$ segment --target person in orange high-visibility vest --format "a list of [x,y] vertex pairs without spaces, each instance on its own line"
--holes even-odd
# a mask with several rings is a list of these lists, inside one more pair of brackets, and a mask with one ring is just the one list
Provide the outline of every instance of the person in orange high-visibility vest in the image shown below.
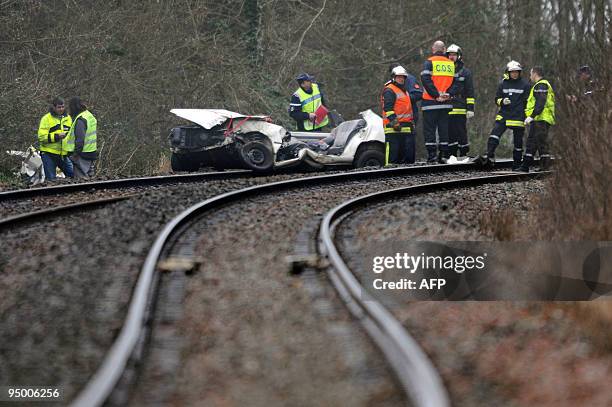
[[[445,162],[449,155],[448,122],[448,115],[453,107],[451,100],[453,90],[452,87],[455,76],[455,63],[446,57],[446,47],[442,41],[436,41],[432,46],[432,56],[425,61],[423,70],[421,74],[421,80],[424,90],[423,98],[421,104],[421,109],[423,113],[423,123],[425,143],[428,155],[428,162]],[[439,142],[436,142],[436,129],[439,137]],[[435,155],[438,149],[438,156]]]
[[405,87],[408,74],[402,66],[398,66],[392,69],[392,80],[386,84],[381,95],[381,103],[386,150],[385,157],[385,165],[392,163],[415,163],[415,142],[413,130],[414,126],[413,110],[410,95]]

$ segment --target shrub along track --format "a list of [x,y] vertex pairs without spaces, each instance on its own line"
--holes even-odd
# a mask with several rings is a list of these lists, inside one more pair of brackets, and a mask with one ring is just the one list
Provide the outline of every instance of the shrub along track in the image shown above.
[[[65,386],[68,397],[72,397],[99,365],[107,348],[120,330],[130,294],[147,248],[151,245],[154,235],[170,217],[191,204],[227,191],[280,179],[277,177],[223,181],[215,181],[149,190],[137,197],[90,212],[80,213],[18,228],[9,228],[1,233],[3,246],[0,258],[0,289],[6,294],[0,301],[0,311],[2,315],[1,342],[5,345],[2,350],[1,376],[11,383],[24,384],[33,382]],[[406,169],[399,169],[396,174],[411,172]],[[402,182],[409,182],[410,178],[400,177]],[[352,173],[351,177],[359,178],[359,173]],[[252,227],[254,218],[248,218]],[[437,171],[453,169],[449,167]]]

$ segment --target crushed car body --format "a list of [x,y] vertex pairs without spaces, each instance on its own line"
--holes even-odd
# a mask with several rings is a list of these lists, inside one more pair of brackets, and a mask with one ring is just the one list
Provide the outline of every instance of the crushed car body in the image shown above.
[[257,171],[268,171],[305,165],[312,168],[319,169],[329,166],[351,166],[355,167],[376,166],[383,166],[385,158],[384,135],[381,118],[370,110],[360,113],[360,118],[343,122],[329,133],[319,133],[289,132],[283,127],[272,123],[269,116],[251,116],[220,109],[172,109],[172,113],[193,123],[192,125],[176,127],[171,130],[169,138],[172,154],[171,164],[174,171],[195,171],[204,165],[218,169],[245,168]]

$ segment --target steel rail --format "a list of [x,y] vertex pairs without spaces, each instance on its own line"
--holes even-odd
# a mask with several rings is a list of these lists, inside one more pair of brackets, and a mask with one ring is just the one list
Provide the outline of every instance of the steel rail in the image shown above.
[[[255,176],[258,174],[250,170],[233,170],[229,171],[161,176],[146,177],[99,181],[83,183],[78,183],[45,187],[22,189],[0,192],[0,202],[10,200],[57,194],[62,194],[85,191],[105,189],[113,189],[140,186],[162,185],[172,183],[182,183],[199,182],[207,180],[214,180],[239,178],[247,176]],[[454,169],[469,168],[476,168],[473,163],[467,163],[465,164],[425,165],[410,167],[402,167],[390,169],[384,169],[384,171],[395,170],[407,170],[411,173],[422,173],[423,171],[417,169],[429,168],[429,172],[440,171],[450,171]],[[496,162],[496,168],[509,168],[512,164],[512,160],[500,160]]]
[[[139,359],[143,346],[136,346],[143,341],[147,331],[147,326],[151,318],[156,296],[154,292],[159,275],[157,265],[163,250],[169,240],[179,229],[208,211],[223,205],[257,195],[278,191],[284,189],[358,180],[367,180],[395,176],[403,176],[427,173],[434,173],[476,169],[472,164],[446,164],[440,165],[399,167],[387,169],[356,171],[292,179],[253,186],[221,194],[196,204],[186,209],[166,224],[151,247],[142,267],[129,304],[123,327],[97,370],[70,405],[76,407],[84,407],[101,406],[111,395],[115,387],[121,378],[126,367],[132,358]],[[513,165],[511,160],[500,160],[497,167],[507,167]]]
[[64,213],[76,211],[83,209],[87,209],[121,201],[132,197],[135,195],[127,195],[118,197],[106,198],[77,203],[53,207],[36,211],[11,216],[0,220],[0,231],[8,227],[23,223],[31,222],[32,221],[43,218],[47,218],[52,215],[64,214]]
[[419,407],[445,407],[451,405],[448,394],[436,369],[416,342],[393,314],[371,295],[349,268],[334,243],[335,231],[338,225],[356,209],[370,203],[413,193],[422,193],[436,191],[441,189],[476,186],[484,184],[526,180],[546,173],[531,173],[529,174],[509,174],[478,177],[416,185],[378,192],[348,200],[327,212],[322,219],[319,231],[319,252],[327,258],[330,265],[328,271],[331,281],[351,312],[362,324],[384,354],[391,365],[413,405]]
[[77,183],[44,187],[13,190],[0,192],[0,201],[28,198],[40,196],[71,193],[85,191],[105,189],[110,189],[125,188],[139,186],[144,186],[161,185],[171,183],[184,183],[199,182],[207,180],[230,179],[243,177],[256,174],[249,170],[234,170],[228,171],[160,176],[129,178],[89,182]]

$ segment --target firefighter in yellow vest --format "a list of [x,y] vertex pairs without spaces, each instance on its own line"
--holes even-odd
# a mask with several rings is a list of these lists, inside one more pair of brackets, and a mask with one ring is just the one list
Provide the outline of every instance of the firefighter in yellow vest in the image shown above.
[[71,161],[67,158],[68,152],[66,145],[66,137],[71,126],[71,117],[65,111],[65,105],[64,101],[61,97],[57,97],[53,101],[48,113],[44,115],[41,119],[38,130],[38,142],[46,180],[52,181],[56,179],[56,170],[58,166],[67,177],[73,177],[73,166]]
[[73,122],[68,135],[66,144],[68,149],[72,154],[70,157],[74,166],[74,176],[78,178],[85,178],[93,176],[94,170],[94,163],[97,158],[97,120],[78,97],[73,97],[69,103],[69,110],[73,118]]
[[414,122],[413,110],[410,95],[406,88],[407,71],[401,66],[396,66],[392,71],[392,80],[386,84],[381,95],[381,104],[383,119],[383,123],[385,138],[386,154],[385,165],[392,163],[415,163],[415,140],[413,132]]
[[547,170],[550,165],[550,155],[548,141],[548,134],[550,126],[555,125],[555,95],[551,85],[547,80],[543,78],[543,67],[535,67],[531,69],[530,78],[533,84],[528,97],[525,112],[526,118],[524,122],[526,126],[530,125],[526,146],[526,151],[520,171],[528,172],[533,162],[536,150],[539,154],[541,170]]
[[327,116],[317,122],[315,113],[320,106],[327,106],[325,98],[318,84],[313,82],[314,78],[305,72],[296,77],[299,87],[292,95],[289,108],[289,114],[296,122],[298,131],[322,131],[325,126],[329,124],[329,120]]

